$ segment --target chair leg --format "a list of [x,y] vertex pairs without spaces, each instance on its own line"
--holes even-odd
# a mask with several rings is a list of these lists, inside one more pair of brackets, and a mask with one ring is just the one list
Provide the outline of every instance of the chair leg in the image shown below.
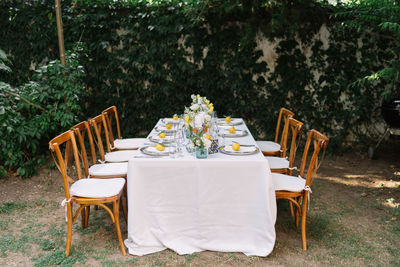
[[72,237],[72,203],[68,202],[70,203],[67,203],[67,219],[68,223],[67,234],[66,248],[65,255],[67,257],[69,256],[70,252]]
[[119,199],[113,202],[113,208],[115,220],[115,225],[117,233],[119,244],[123,255],[125,256],[126,254],[125,247],[123,242],[121,233],[120,229],[119,220],[119,205],[120,199]]
[[307,192],[305,192],[303,196],[302,212],[301,225],[302,243],[303,250],[307,250],[306,232],[306,221],[307,203],[308,201],[307,196]]
[[81,212],[81,227],[84,228],[86,227],[86,208],[83,208]]
[[297,228],[299,226],[299,222],[300,212],[301,214],[300,208],[299,210],[296,206],[295,215],[295,224]]
[[[294,213],[293,204],[291,201],[289,201],[290,211],[292,217],[294,217]],[[296,209],[297,211],[297,208]]]
[[90,214],[90,205],[86,207],[85,226],[88,227],[89,218]]

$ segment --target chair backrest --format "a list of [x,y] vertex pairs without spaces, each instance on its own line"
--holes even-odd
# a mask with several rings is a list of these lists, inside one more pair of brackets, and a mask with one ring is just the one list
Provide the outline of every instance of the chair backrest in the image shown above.
[[110,140],[111,146],[114,147],[114,139],[112,123],[115,118],[116,127],[117,131],[118,139],[121,139],[121,136],[120,127],[118,114],[116,106],[112,106],[102,111],[102,114],[104,114],[107,123]]
[[[82,178],[77,147],[75,137],[73,131],[69,130],[52,139],[49,143],[49,147],[55,163],[62,175],[66,197],[66,199],[70,199],[69,184],[76,182],[68,174],[67,170],[68,164],[69,154],[72,146],[73,158],[75,163],[75,167],[77,175],[77,180]],[[65,151],[63,156],[62,150]],[[57,156],[55,158],[53,153]]]
[[107,152],[111,152],[110,146],[109,135],[107,127],[105,116],[102,114],[99,115],[89,120],[90,125],[92,126],[95,131],[97,143],[97,145],[100,155],[101,161],[105,162],[105,155],[104,157],[105,151],[103,146],[102,137],[102,133],[104,133],[104,137],[106,145],[107,151]]
[[[327,146],[329,142],[329,138],[317,131],[313,129],[308,132],[308,134],[302,158],[302,161],[300,169],[300,176],[306,179],[306,185],[309,186],[312,184],[314,175],[317,171],[321,164],[323,160]],[[323,153],[321,158],[319,161],[319,153],[322,149]],[[307,157],[311,149],[313,152],[310,158]],[[307,161],[309,161],[307,171],[306,169]]]
[[[299,142],[300,142],[302,134],[304,124],[301,122],[291,117],[288,119],[289,125],[288,138],[289,140],[289,135],[291,140],[290,144],[289,161],[289,168],[292,168],[297,150]],[[291,170],[290,173],[288,174],[291,174]]]
[[[279,143],[278,142],[281,125],[282,119],[283,117],[283,121],[284,125],[289,117],[293,117],[294,115],[295,114],[291,111],[287,109],[282,107],[280,110],[279,114],[276,128],[275,139],[274,138],[275,143]],[[279,142],[282,146],[282,137],[284,137],[284,134],[282,134],[281,138],[281,142]]]
[[89,163],[86,150],[85,141],[85,135],[89,141],[92,163],[93,165],[96,164],[96,155],[94,143],[92,134],[89,123],[87,121],[83,121],[83,122],[77,124],[72,127],[71,130],[73,130],[78,141],[81,151],[81,155],[84,166],[84,169],[86,177],[90,176],[89,175]]

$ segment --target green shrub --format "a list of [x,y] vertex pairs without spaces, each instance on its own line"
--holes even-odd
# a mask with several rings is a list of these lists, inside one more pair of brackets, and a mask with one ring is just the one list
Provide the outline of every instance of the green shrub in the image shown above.
[[84,68],[79,65],[77,54],[69,52],[67,56],[67,66],[62,66],[58,60],[52,61],[36,69],[33,80],[15,88],[3,82],[0,83],[0,124],[0,137],[0,161],[1,171],[5,168],[16,171],[19,176],[28,177],[34,174],[37,166],[44,163],[48,140],[54,136],[69,128],[78,121],[77,117],[81,112],[82,108],[80,100],[86,91],[83,82]]

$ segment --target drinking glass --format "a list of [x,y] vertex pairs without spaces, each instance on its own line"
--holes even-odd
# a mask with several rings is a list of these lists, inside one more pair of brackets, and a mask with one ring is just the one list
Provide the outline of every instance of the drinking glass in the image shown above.
[[176,158],[177,156],[177,144],[175,142],[171,142],[169,146],[169,156],[172,158]]
[[184,143],[184,135],[182,127],[175,132],[175,141],[177,145],[177,155],[178,157],[183,156],[182,146]]

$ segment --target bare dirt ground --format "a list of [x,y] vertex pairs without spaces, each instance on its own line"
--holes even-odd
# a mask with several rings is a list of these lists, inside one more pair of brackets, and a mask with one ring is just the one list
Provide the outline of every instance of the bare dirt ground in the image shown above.
[[[70,258],[64,258],[64,249],[66,237],[66,226],[63,209],[59,204],[65,198],[61,179],[58,171],[44,166],[38,175],[26,180],[16,177],[0,180],[0,266],[7,266],[129,266],[241,266],[245,265],[264,266],[323,266],[327,265],[360,266],[368,265],[389,266],[400,266],[400,156],[399,148],[393,148],[387,153],[380,152],[378,160],[368,160],[365,154],[351,153],[336,157],[328,156],[323,163],[312,187],[311,204],[307,219],[307,233],[309,249],[305,252],[301,249],[300,230],[296,228],[285,201],[278,201],[278,217],[276,225],[277,238],[274,250],[268,257],[248,257],[240,253],[204,252],[181,256],[169,250],[141,257],[121,255],[113,224],[103,209],[91,212],[89,228],[81,229],[79,221],[74,224],[72,250]],[[121,229],[126,237],[126,225],[121,217]]]

